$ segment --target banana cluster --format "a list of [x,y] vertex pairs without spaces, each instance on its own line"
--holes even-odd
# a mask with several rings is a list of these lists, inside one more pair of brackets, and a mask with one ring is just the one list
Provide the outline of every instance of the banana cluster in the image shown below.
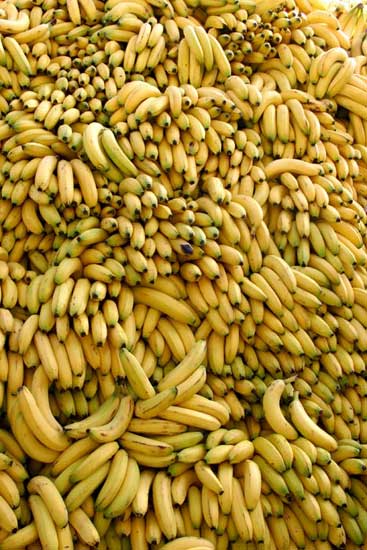
[[363,549],[367,539],[367,228],[367,93],[365,8],[359,4],[348,11],[338,6],[331,14],[321,0],[55,0],[5,0],[0,3],[0,449],[0,550],[23,548],[156,550]]

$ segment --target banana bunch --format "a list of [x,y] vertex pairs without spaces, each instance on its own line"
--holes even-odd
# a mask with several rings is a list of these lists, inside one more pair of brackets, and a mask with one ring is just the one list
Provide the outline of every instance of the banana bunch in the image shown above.
[[0,550],[19,548],[100,548],[192,550],[239,548],[362,548],[367,538],[367,388],[365,379],[367,343],[367,201],[366,20],[363,6],[330,10],[318,0],[128,0],[73,0],[35,5],[23,0],[0,2],[0,409]]

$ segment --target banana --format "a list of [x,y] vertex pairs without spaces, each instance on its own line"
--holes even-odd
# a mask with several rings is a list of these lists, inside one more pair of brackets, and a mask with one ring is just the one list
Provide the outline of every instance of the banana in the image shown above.
[[125,477],[115,497],[109,505],[105,508],[104,513],[105,517],[109,518],[113,518],[123,514],[124,511],[128,508],[135,498],[139,486],[140,472],[137,462],[134,458],[129,458],[128,461]]
[[[101,146],[101,135],[105,128],[99,123],[93,122],[85,128],[83,135],[83,147],[88,158],[97,169],[105,173],[108,173],[112,167],[111,163]],[[120,173],[117,169],[116,172]]]
[[193,26],[194,30],[196,34],[202,49],[203,53],[203,60],[205,67],[206,71],[211,71],[214,67],[214,55],[213,48],[211,44],[209,39],[208,34],[203,27],[199,26]]
[[223,78],[225,79],[230,77],[232,72],[230,64],[220,43],[212,34],[208,34],[214,58],[214,62]]
[[22,355],[27,351],[32,342],[34,336],[38,328],[39,316],[37,315],[30,315],[23,324],[20,331],[19,336],[18,344],[19,348],[19,353]]
[[128,456],[127,452],[123,449],[119,449],[114,455],[111,462],[111,465],[106,478],[96,498],[95,505],[97,510],[103,510],[109,506],[117,494],[125,478],[126,472],[127,472]]
[[177,476],[172,480],[171,489],[173,503],[176,505],[181,505],[185,502],[190,486],[191,486],[198,481],[195,472],[191,469],[190,469]]
[[282,497],[287,497],[289,494],[289,490],[287,485],[283,477],[274,470],[261,456],[255,455],[252,460],[257,464],[260,469],[262,477],[275,493]]
[[106,462],[85,479],[72,486],[72,489],[68,493],[65,499],[65,504],[69,513],[69,522],[70,520],[70,512],[75,510],[84,502],[87,497],[93,493],[96,489],[106,478],[110,466],[110,462]]
[[339,93],[343,91],[345,84],[347,84],[355,69],[355,62],[354,58],[350,59],[348,58],[343,61],[341,66],[338,72],[331,81],[329,85],[327,93],[329,97],[333,97]]
[[37,167],[34,179],[34,183],[37,189],[42,191],[46,191],[50,183],[50,179],[58,163],[57,156],[47,155],[42,158]]
[[151,398],[155,395],[155,391],[148,378],[146,375],[144,370],[134,355],[126,349],[122,349],[120,352],[120,358],[125,372],[129,382],[135,393],[142,399],[146,399]]
[[267,304],[269,308],[273,313],[279,317],[282,317],[283,313],[283,306],[278,296],[265,278],[261,273],[252,273],[251,277],[251,281],[259,287],[265,295],[267,299]]
[[164,456],[148,455],[145,453],[130,450],[130,456],[136,460],[139,465],[144,466],[162,469],[174,463],[176,458],[176,454],[172,453]]
[[151,488],[155,475],[154,470],[142,470],[140,477],[139,484],[136,494],[132,503],[132,508],[134,515],[140,517],[144,517],[148,511],[149,495]]
[[120,439],[120,443],[121,443],[123,447],[137,453],[141,454],[145,454],[153,456],[165,456],[170,455],[173,449],[171,445],[168,444],[159,440],[156,440],[142,436],[129,432],[125,432]]
[[115,442],[110,443],[102,444],[77,466],[73,471],[70,477],[70,482],[75,483],[80,482],[88,477],[97,469],[112,458],[118,449],[118,444]]
[[158,97],[154,97],[150,96],[139,104],[135,111],[134,115],[136,123],[140,124],[153,117],[157,117],[163,113],[167,109],[169,102],[167,95],[161,95]]
[[56,526],[63,529],[68,523],[68,513],[62,498],[56,487],[49,478],[39,475],[41,476],[36,476],[31,479],[27,486],[28,491],[32,494],[36,494],[40,496],[48,510]]
[[261,493],[261,472],[258,465],[253,461],[251,459],[247,459],[244,464],[244,495],[247,509],[250,511],[254,510],[260,501]]
[[293,467],[300,476],[308,477],[312,475],[313,469],[311,458],[309,456],[305,451],[305,450],[293,444],[292,448],[294,455]]
[[53,464],[51,472],[54,477],[58,475],[62,472],[68,467],[80,459],[88,453],[94,451],[97,447],[97,443],[94,442],[87,437],[77,441],[72,444],[62,453],[58,456],[57,460]]
[[4,47],[7,51],[17,67],[20,72],[27,76],[30,76],[34,73],[28,59],[25,54],[19,43],[11,36],[4,37],[3,43]]
[[1,522],[1,528],[6,532],[15,532],[18,527],[18,521],[16,516],[14,512],[10,507],[6,500],[0,495],[0,508],[2,513]]
[[198,340],[191,349],[182,361],[177,365],[175,369],[171,371],[161,379],[158,385],[158,390],[161,391],[177,386],[189,378],[198,368],[204,361],[206,356],[207,345],[205,340]]
[[187,401],[191,397],[198,393],[205,383],[206,379],[206,368],[202,365],[195,370],[194,373],[185,380],[176,386],[177,393],[173,404],[178,404]]
[[339,513],[341,522],[348,538],[355,544],[358,545],[363,544],[364,536],[358,524],[357,520],[351,517],[348,513],[341,510]]
[[265,256],[263,262],[264,266],[269,268],[273,270],[281,278],[288,288],[289,292],[294,293],[297,287],[297,283],[295,275],[286,262],[280,257],[271,254]]
[[278,450],[282,456],[286,467],[288,470],[292,467],[294,456],[293,450],[291,445],[285,437],[280,434],[273,433],[266,436],[271,442]]
[[266,460],[277,472],[282,473],[287,469],[282,456],[276,447],[265,437],[259,436],[253,441],[254,447],[256,452]]
[[157,327],[160,332],[166,341],[175,359],[179,361],[183,359],[185,355],[185,348],[179,334],[171,323],[165,319],[161,318],[158,323]]
[[29,27],[30,23],[30,19],[27,13],[21,11],[15,10],[15,13],[6,13],[6,18],[2,19],[1,30],[2,34],[14,34],[20,32],[26,31]]
[[320,496],[326,499],[326,498],[330,498],[331,494],[331,483],[329,478],[326,473],[321,467],[315,466],[313,468],[313,474],[318,484],[319,488]]
[[298,397],[297,392],[295,392],[294,398],[289,407],[289,411],[292,421],[302,435],[310,439],[313,443],[331,451],[336,450],[337,446],[335,439],[313,422],[304,409],[301,402]]
[[[70,162],[73,174],[80,188],[84,202],[87,206],[91,208],[95,207],[98,201],[98,194],[96,182],[93,174],[87,164],[78,159],[72,159]],[[71,175],[67,173],[69,178],[66,184],[70,189],[71,183]],[[58,169],[58,173],[63,168],[59,168],[61,162],[59,160]],[[61,178],[65,177],[64,173]],[[69,168],[67,172],[71,172]],[[64,184],[61,179],[61,184]],[[67,192],[71,192],[71,190]]]
[[[124,106],[127,114],[134,113],[142,102],[146,99],[153,97],[154,98],[160,97],[161,93],[158,88],[147,83],[148,82],[136,82],[134,88],[127,96],[124,102]],[[149,23],[145,23],[138,32],[147,35],[149,30],[148,40],[151,32]],[[136,47],[140,48],[140,43]],[[142,53],[137,50],[137,53]],[[147,38],[143,38],[144,40]]]
[[57,361],[52,349],[49,339],[46,334],[42,334],[38,329],[34,335],[34,343],[40,359],[42,365],[46,372],[48,379],[52,381],[58,378],[58,374],[59,368]]
[[11,534],[1,541],[1,547],[5,550],[13,550],[17,548],[24,547],[27,545],[31,545],[37,541],[39,537],[36,525],[34,520],[27,525],[19,529],[13,534]]
[[302,524],[290,506],[284,506],[284,515],[283,517],[286,523],[288,530],[290,539],[294,541],[298,548],[299,547],[306,546],[306,538],[304,529]]
[[102,145],[108,156],[114,164],[118,167],[121,172],[127,176],[135,176],[138,174],[136,168],[120,147],[113,133],[110,129],[104,129],[101,133],[101,141]]
[[363,460],[364,459],[356,458],[347,458],[345,459],[339,463],[342,468],[349,474],[356,474],[361,472],[364,471],[364,470],[366,466]]
[[208,464],[205,464],[204,461],[199,459],[196,463],[194,467],[195,474],[197,479],[210,490],[217,494],[221,495],[223,492],[223,488],[221,483],[218,477],[214,473]]
[[323,175],[324,172],[322,167],[314,165],[305,161],[297,159],[277,159],[272,161],[265,166],[265,173],[267,178],[270,179],[276,177],[281,173],[291,170],[292,173],[306,176],[312,176]]
[[12,464],[12,460],[8,456],[3,453],[0,453],[0,458],[1,470],[8,469],[6,468]]
[[37,530],[40,541],[42,545],[48,544],[58,548],[58,539],[57,534],[56,527],[54,523],[46,505],[40,496],[33,493],[29,498],[28,502],[32,513]]
[[273,428],[276,433],[283,435],[286,439],[293,440],[298,437],[297,431],[295,429],[286,419],[280,407],[280,400],[285,387],[284,381],[280,380],[275,380],[267,389],[263,398],[263,404],[265,417],[270,426]]
[[133,418],[130,422],[129,427],[131,432],[138,433],[157,435],[161,434],[166,435],[172,435],[179,434],[185,432],[187,428],[184,424],[178,422],[172,421],[167,421],[159,419],[160,418],[142,420],[144,419],[135,419]]
[[17,32],[14,36],[18,43],[22,44],[23,43],[27,44],[34,42],[40,42],[49,38],[50,34],[49,28],[47,24],[43,23],[35,26],[32,28],[21,32]]
[[189,409],[201,413],[207,414],[216,418],[222,424],[226,424],[229,419],[229,413],[228,408],[224,406],[220,403],[214,401],[202,395],[198,394],[193,396],[185,401],[184,401],[179,405]]
[[61,285],[61,284],[66,282],[76,271],[80,271],[82,267],[81,261],[77,258],[64,258],[57,267],[55,273],[54,277],[54,281],[57,285]]
[[204,53],[202,48],[201,43],[193,25],[188,24],[184,26],[183,32],[190,51],[192,52],[200,65],[204,65]]
[[289,548],[362,546],[365,533],[364,510],[367,500],[364,488],[366,423],[364,369],[366,315],[365,190],[366,135],[364,10],[360,7],[328,14],[321,2],[300,0],[298,4],[247,0],[240,5],[214,0],[183,2],[108,0],[104,9],[89,0],[68,0],[64,10],[54,6],[28,6],[27,0],[0,5],[1,139],[4,145],[0,165],[2,239],[0,249],[0,400],[9,421],[3,432],[15,435],[0,448],[0,491],[3,519],[0,548],[73,545],[110,547],[223,548],[239,545]]
[[10,411],[10,420],[15,437],[18,442],[26,453],[28,455],[47,463],[53,462],[58,457],[58,452],[47,447],[40,442],[33,434],[26,423],[22,413],[21,413],[18,400],[16,400],[13,405]]
[[16,509],[20,504],[20,497],[19,490],[14,480],[9,474],[9,468],[7,468],[8,471],[0,471],[0,477],[2,485],[0,493],[2,497],[8,504],[12,509]]
[[42,234],[43,228],[40,220],[38,216],[35,201],[28,199],[22,204],[22,218],[24,223],[28,230],[32,233],[38,234]]
[[182,536],[176,538],[172,541],[165,544],[161,547],[165,550],[184,550],[187,548],[192,548],[192,550],[213,550],[214,548],[213,543],[205,538],[202,538],[198,536]]
[[210,414],[195,410],[191,410],[180,405],[178,406],[170,406],[163,412],[159,414],[159,417],[165,420],[177,421],[185,424],[188,426],[209,430],[207,431],[213,431],[219,428],[221,424],[217,418]]
[[297,474],[293,468],[291,468],[284,473],[284,479],[290,492],[294,497],[302,500],[304,497],[304,487],[302,483]]
[[72,535],[69,523],[68,525],[63,528],[60,528],[56,527],[59,545],[60,548],[66,548],[70,547],[73,543]]
[[170,296],[165,295],[159,290],[140,288],[135,288],[133,292],[136,302],[148,305],[180,322],[187,323],[194,326],[198,326],[198,318],[190,308],[184,303]]
[[203,438],[203,434],[198,431],[196,432],[188,432],[183,436],[171,435],[165,436],[161,436],[160,440],[167,443],[171,445],[174,451],[179,451],[183,449],[192,447],[202,442]]
[[172,404],[174,403],[177,393],[177,387],[172,387],[162,391],[158,393],[150,399],[142,400],[137,401],[136,403],[134,412],[136,416],[146,419],[153,418],[158,415],[160,411],[163,411]]
[[238,506],[232,504],[231,517],[233,521],[238,534],[243,541],[248,542],[252,540],[253,534],[253,527],[250,515],[246,507],[243,491],[240,482],[237,478],[232,478],[233,494],[233,502],[238,503]]
[[90,429],[101,426],[107,422],[110,422],[119,407],[120,399],[115,395],[113,394],[108,397],[94,413],[82,420],[64,426],[64,429],[67,435],[75,439],[81,439],[85,437]]
[[94,546],[98,545],[100,541],[100,537],[98,532],[94,525],[88,516],[82,508],[77,508],[70,513],[70,524],[73,528],[82,542],[83,542],[87,545]]
[[168,540],[175,539],[177,534],[177,527],[174,515],[173,505],[171,491],[171,481],[168,475],[164,471],[156,473],[152,485],[152,494],[154,510],[159,527]]

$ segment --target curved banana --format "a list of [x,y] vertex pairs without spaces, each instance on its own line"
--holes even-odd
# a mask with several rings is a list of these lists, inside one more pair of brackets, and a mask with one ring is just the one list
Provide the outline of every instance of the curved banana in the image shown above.
[[26,422],[20,408],[18,401],[16,400],[9,414],[10,423],[12,427],[12,430],[16,439],[19,443],[26,454],[27,455],[46,464],[54,462],[58,456],[59,452],[45,446],[36,438]]
[[301,402],[298,397],[298,392],[295,392],[294,398],[289,407],[289,411],[292,421],[302,435],[311,441],[316,445],[328,450],[333,451],[337,449],[337,443],[335,439],[316,424],[308,415],[303,407]]
[[243,471],[244,477],[244,495],[247,508],[250,511],[255,509],[258,504],[260,500],[261,492],[261,481],[262,481],[260,468],[255,462],[250,459],[246,459],[244,465]]
[[186,323],[197,327],[200,321],[192,309],[185,303],[165,294],[158,290],[139,287],[135,287],[133,290],[135,301],[138,303],[144,304],[154,308],[172,318],[180,322]]
[[121,170],[122,174],[129,176],[137,176],[138,172],[136,168],[129,158],[126,155],[119,145],[112,130],[108,129],[104,129],[101,133],[101,142],[104,149],[108,156],[115,165]]
[[148,399],[142,400],[138,400],[135,404],[134,414],[138,417],[145,419],[152,418],[157,416],[175,402],[177,394],[177,390],[176,386],[173,386],[155,394],[154,396]]
[[98,545],[100,541],[100,537],[98,532],[96,528],[91,520],[82,508],[78,507],[70,513],[70,524],[74,529],[81,541],[82,541],[87,545],[93,547]]
[[276,380],[268,386],[263,398],[263,403],[265,418],[274,431],[283,435],[286,439],[291,440],[297,439],[298,433],[294,427],[288,422],[283,413],[280,406],[280,400],[285,388],[285,382],[282,380]]
[[133,501],[137,493],[139,485],[140,475],[139,466],[134,458],[129,458],[125,477],[115,497],[107,508],[105,508],[104,513],[105,517],[109,518],[113,518],[123,514],[123,513],[130,505]]
[[140,477],[139,484],[136,494],[132,503],[132,508],[134,515],[140,517],[144,517],[148,511],[149,503],[149,497],[152,484],[155,474],[154,470],[145,469],[141,473]]
[[58,540],[56,528],[50,513],[46,505],[40,496],[32,493],[28,500],[37,530],[39,539],[42,545],[49,545],[56,548],[58,547]]
[[18,68],[20,72],[27,76],[30,76],[34,73],[28,59],[20,45],[16,40],[16,39],[10,36],[6,36],[3,40],[3,45]]
[[9,473],[9,468],[7,468],[7,471],[0,471],[0,481],[1,483],[0,494],[6,501],[9,505],[13,509],[17,508],[20,504],[20,497],[19,490],[14,479],[10,476],[11,470]]
[[0,544],[1,550],[16,550],[14,549],[25,547],[34,543],[39,539],[38,531],[34,520],[27,525],[19,529],[14,533],[6,537]]
[[138,397],[142,399],[146,399],[151,398],[155,395],[155,391],[139,361],[137,359],[132,353],[125,348],[120,350],[120,358],[129,383]]
[[175,540],[167,543],[162,546],[162,550],[186,550],[188,547],[192,550],[214,550],[214,546],[208,539],[192,536],[184,536],[173,539]]
[[153,507],[160,528],[168,540],[174,539],[177,534],[177,527],[174,512],[171,491],[171,479],[163,470],[155,474],[152,486]]
[[119,489],[121,486],[126,474],[128,461],[128,457],[127,452],[123,449],[119,449],[115,454],[111,462],[111,465],[106,479],[96,498],[95,505],[97,510],[103,510],[109,506],[117,494]]
[[[83,162],[79,159],[71,159],[70,164],[71,168],[82,194],[83,200],[88,207],[92,208],[96,206],[98,201],[98,192],[96,182],[93,174],[91,170],[87,164]],[[70,179],[68,179],[67,183],[70,187]],[[61,160],[58,165],[58,167],[60,166]],[[70,168],[68,168],[69,173],[70,172]],[[69,178],[71,177],[69,174]]]
[[253,442],[254,446],[256,452],[266,460],[274,469],[280,473],[285,472],[287,468],[281,454],[276,447],[272,444],[270,440],[264,437],[260,436],[255,438]]
[[[110,465],[110,461],[106,462],[86,478],[72,486],[69,477],[73,470],[73,467],[68,477],[69,482],[72,487],[69,491],[64,500],[67,509],[69,513],[77,509],[99,486],[105,479],[108,473]],[[70,521],[70,514],[69,519]]]
[[161,379],[158,385],[159,392],[175,386],[183,382],[204,362],[206,355],[207,345],[205,340],[198,340],[193,346],[189,352],[181,362],[169,373]]
[[68,512],[61,496],[56,487],[48,477],[40,475],[39,476],[35,476],[28,482],[27,488],[30,494],[37,494],[40,496],[48,510],[56,526],[63,529],[68,523]]
[[118,444],[115,442],[111,442],[100,446],[90,454],[75,468],[70,476],[70,481],[73,483],[77,483],[90,476],[94,471],[112,458],[119,448]]
[[128,427],[133,415],[134,407],[133,399],[129,396],[126,396],[121,398],[119,406],[114,417],[110,421],[109,423],[93,427],[88,430],[89,435],[94,440],[103,443],[111,442],[121,437]]
[[104,127],[100,123],[94,122],[86,126],[83,135],[83,146],[87,155],[89,159],[95,167],[103,172],[107,172],[111,169],[111,165],[108,158],[102,149],[100,141],[102,132],[104,131]]
[[105,400],[103,404],[92,414],[83,420],[66,425],[64,427],[66,434],[75,439],[81,439],[85,437],[90,429],[103,425],[107,422],[110,422],[119,407],[120,401],[119,397],[113,394]]

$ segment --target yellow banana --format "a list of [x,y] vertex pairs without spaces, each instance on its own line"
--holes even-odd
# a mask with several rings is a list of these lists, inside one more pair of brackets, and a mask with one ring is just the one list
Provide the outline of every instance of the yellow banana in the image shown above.
[[34,476],[27,485],[28,491],[32,494],[38,494],[45,504],[51,516],[57,527],[62,528],[66,526],[68,522],[68,514],[63,499],[50,479],[44,476]]
[[287,439],[291,440],[296,439],[298,435],[295,429],[286,419],[280,407],[280,400],[286,384],[281,380],[276,380],[267,389],[264,395],[263,402],[265,417],[276,433],[280,433]]
[[296,394],[294,399],[289,406],[289,410],[292,421],[303,436],[305,436],[314,443],[324,447],[325,449],[334,450],[337,448],[337,444],[334,438],[315,424],[308,416],[301,403]]

